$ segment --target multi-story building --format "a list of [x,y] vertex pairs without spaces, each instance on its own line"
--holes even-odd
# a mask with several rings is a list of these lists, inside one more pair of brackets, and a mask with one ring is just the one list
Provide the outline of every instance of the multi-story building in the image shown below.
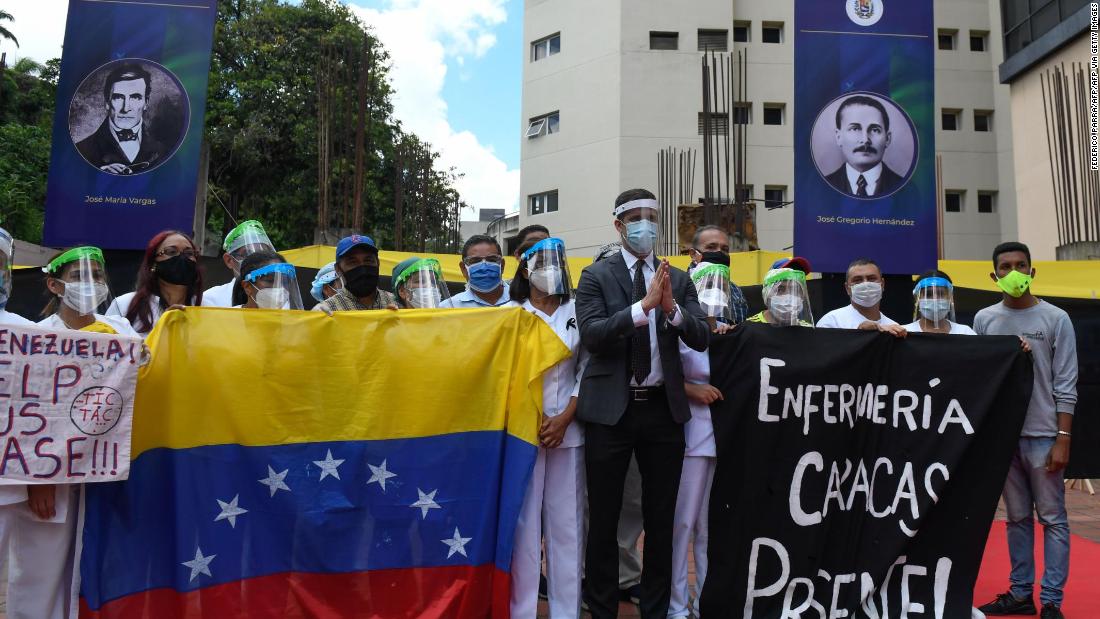
[[[732,122],[747,122],[747,176],[742,191],[761,201],[794,201],[793,207],[755,210],[758,241],[762,248],[780,250],[793,245],[793,208],[798,208],[793,178],[794,1],[706,0],[688,3],[657,0],[526,0],[524,21],[523,120],[519,226],[541,222],[563,239],[573,255],[586,255],[614,237],[611,210],[615,196],[626,187],[658,188],[658,151],[667,147],[702,149],[701,49],[747,51],[747,94]],[[996,74],[1003,57],[1001,32],[998,0],[935,0],[937,149],[940,159],[945,258],[985,258],[995,243],[1017,234],[1009,93]],[[702,157],[696,165],[695,196],[702,198]]]
[[1001,0],[1003,20],[1004,61],[999,68],[1000,80],[1009,85],[1015,150],[1014,171],[1019,206],[1017,227],[1020,239],[1031,247],[1034,259],[1100,259],[1100,172],[1092,167],[1095,153],[1090,144],[1090,64],[1093,58],[1098,16],[1087,0],[1045,0],[1026,2]]

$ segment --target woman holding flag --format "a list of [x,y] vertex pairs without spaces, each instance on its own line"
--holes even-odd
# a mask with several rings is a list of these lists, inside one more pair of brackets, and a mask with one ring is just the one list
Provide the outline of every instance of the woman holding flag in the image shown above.
[[575,418],[577,396],[587,357],[582,351],[564,245],[559,238],[526,241],[521,248],[521,260],[510,288],[510,306],[518,306],[538,317],[551,327],[572,354],[547,371],[543,379],[543,420],[539,433],[540,444],[530,484],[518,519],[512,559],[511,616],[532,618],[536,614],[540,568],[540,550],[545,539],[550,619],[576,618],[580,616],[584,510],[583,428]]

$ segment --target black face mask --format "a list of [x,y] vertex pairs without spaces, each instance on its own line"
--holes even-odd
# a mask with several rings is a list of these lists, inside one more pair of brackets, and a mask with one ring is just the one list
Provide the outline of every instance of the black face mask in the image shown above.
[[377,288],[378,278],[378,266],[361,265],[343,273],[343,276],[345,288],[356,298],[361,298],[369,296],[375,292]]
[[705,262],[713,264],[717,264],[729,267],[730,263],[730,257],[728,253],[720,251],[710,251],[706,252],[698,252],[701,256],[701,262]]
[[182,255],[178,255],[155,264],[155,271],[158,277],[169,284],[182,285],[189,286],[195,282],[198,274],[196,262],[192,261]]

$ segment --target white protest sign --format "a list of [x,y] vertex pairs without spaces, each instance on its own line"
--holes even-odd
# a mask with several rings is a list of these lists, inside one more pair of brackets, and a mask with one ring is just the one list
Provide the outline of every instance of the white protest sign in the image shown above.
[[130,445],[134,397],[143,342],[139,338],[70,330],[56,331],[32,327],[0,326],[0,484],[56,484],[122,480],[127,478],[130,464]]

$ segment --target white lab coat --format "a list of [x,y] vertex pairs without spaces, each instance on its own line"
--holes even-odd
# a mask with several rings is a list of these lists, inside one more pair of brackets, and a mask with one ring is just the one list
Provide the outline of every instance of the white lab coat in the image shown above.
[[[79,573],[76,567],[77,556],[75,541],[82,527],[80,509],[81,484],[55,485],[55,517],[47,521],[42,520],[32,513],[26,501],[10,507],[10,539],[7,614],[8,619],[65,619],[76,616],[76,597],[79,587]],[[119,335],[141,337],[124,317],[95,314],[95,320],[111,326]],[[64,331],[66,327],[58,315],[54,314],[39,322],[38,327]]]
[[238,280],[234,279],[229,282],[224,284],[212,287],[204,291],[202,299],[202,306],[219,307],[233,307],[232,301],[233,291]]
[[[550,619],[574,619],[580,616],[581,593],[580,584],[583,562],[584,532],[584,491],[583,428],[575,418],[567,429],[561,446],[553,449],[538,448],[535,466],[518,520],[511,567],[512,588],[511,613],[512,617],[534,617],[537,609],[540,568],[540,551],[545,538]],[[587,357],[580,343],[574,302],[566,301],[550,317],[538,310],[527,301],[520,306],[542,319],[553,329],[573,354],[543,374],[543,413],[549,417],[559,416],[578,393]]]
[[[685,425],[685,456],[677,498],[673,537],[672,582],[668,617],[686,617],[690,615],[690,597],[688,573],[688,560],[689,548],[693,547],[697,582],[697,593],[701,592],[707,572],[708,515],[709,499],[716,461],[716,448],[710,406],[689,400],[691,418]],[[697,352],[681,342],[679,346],[685,381],[694,384],[708,384],[710,379],[709,351]],[[698,603],[696,599],[694,615],[698,616]]]

